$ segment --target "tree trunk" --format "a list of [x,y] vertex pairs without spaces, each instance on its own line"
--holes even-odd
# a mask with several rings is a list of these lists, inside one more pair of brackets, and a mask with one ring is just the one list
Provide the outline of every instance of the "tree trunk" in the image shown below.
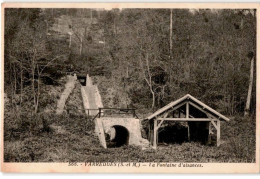
[[[140,63],[142,72],[143,74],[144,79],[149,87],[149,89],[152,95],[153,100],[152,105],[153,110],[155,106],[155,93],[153,89],[152,78],[150,70],[150,66],[148,57],[148,53],[146,53],[146,58],[145,56],[146,63],[146,67],[143,66],[143,63],[140,57],[139,59]],[[147,76],[146,74],[147,71]]]
[[170,58],[172,58],[172,8],[170,11],[170,35],[169,39],[170,45]]
[[150,88],[150,90],[152,94],[152,109],[154,109],[155,105],[155,95],[154,91]]
[[34,102],[34,106],[36,106],[36,100],[35,87],[35,81],[34,77],[35,79],[34,70],[34,66],[32,69],[32,89]]
[[81,56],[82,53],[82,49],[83,43],[82,45],[83,41],[81,37],[80,42],[80,47],[79,52]]
[[72,39],[70,34],[69,44],[69,48],[71,48],[71,39]]
[[92,24],[92,17],[93,19],[92,14],[92,9],[90,9],[90,14],[91,22]]
[[129,69],[127,65],[126,72],[126,77],[129,78]]
[[243,29],[244,27],[244,20],[242,16],[240,23],[240,29]]
[[45,21],[46,23],[46,35],[48,35],[49,29],[49,25],[47,20]]
[[37,67],[38,76],[37,85],[37,95],[35,107],[35,113],[37,113],[39,104],[40,89],[40,74],[38,64]]
[[98,19],[100,19],[100,10],[97,11],[98,15]]
[[12,81],[13,76],[12,78],[13,73],[11,61],[9,61],[9,72],[10,70],[9,78],[11,85],[11,101],[12,109],[14,109],[14,102],[13,104],[14,100],[14,94],[13,90],[14,92],[13,87],[13,79]]
[[22,107],[22,101],[23,87],[23,72],[22,65],[20,62],[20,104]]
[[13,65],[14,73],[14,92],[16,95],[17,87],[17,80],[16,67],[17,66]]
[[33,97],[34,105],[34,109],[36,106],[36,100],[35,85],[35,57],[33,57],[32,60],[32,64],[31,68],[32,74],[32,89]]
[[117,35],[117,30],[116,21],[116,17],[114,17],[114,22],[113,26],[114,34]]
[[250,75],[249,84],[248,93],[246,105],[245,109],[244,116],[248,116],[249,114],[250,105],[251,101],[252,90],[253,84],[253,80],[254,64],[254,57],[252,57],[251,62]]
[[150,65],[148,55],[148,53],[146,53],[146,59],[145,57],[146,61],[147,68],[148,78],[147,82],[150,88],[150,92],[151,90],[153,100],[152,105],[152,109],[154,109],[155,105],[155,93],[153,89],[152,82],[152,76],[150,70]]

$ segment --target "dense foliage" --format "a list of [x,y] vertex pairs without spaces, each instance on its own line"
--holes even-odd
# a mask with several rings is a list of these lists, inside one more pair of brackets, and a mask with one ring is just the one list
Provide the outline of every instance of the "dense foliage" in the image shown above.
[[[222,112],[229,115],[244,111],[249,83],[250,59],[255,55],[256,31],[256,19],[254,10],[202,10],[194,11],[182,9],[174,9],[172,13],[172,29],[170,24],[171,11],[166,9],[129,9],[105,11],[77,10],[73,9],[7,9],[5,25],[5,81],[7,93],[20,94],[20,103],[24,102],[21,95],[30,91],[33,96],[35,110],[37,111],[38,98],[37,93],[38,85],[42,81],[54,81],[57,77],[57,70],[52,70],[51,67],[56,68],[64,72],[68,71],[68,67],[77,72],[93,74],[100,77],[104,76],[106,81],[113,85],[104,87],[120,92],[118,96],[114,95],[115,102],[111,104],[124,107],[131,106],[141,108],[158,108],[179,97],[189,93]],[[253,113],[255,108],[255,82],[254,84],[251,109]],[[70,47],[68,45],[68,34],[65,33],[66,29],[72,34]],[[31,88],[23,92],[30,84]],[[168,46],[172,41],[172,49]],[[102,40],[104,44],[96,43]],[[170,28],[173,32],[170,37]]]
[[[140,103],[146,104],[147,107],[155,106],[157,108],[188,93],[200,99],[211,106],[226,114],[231,115],[238,112],[243,112],[245,105],[247,94],[250,66],[250,59],[247,54],[255,53],[255,30],[256,26],[254,14],[250,13],[244,13],[248,11],[224,10],[215,11],[207,10],[202,10],[192,13],[187,10],[173,10],[173,38],[172,36],[173,47],[172,52],[169,51],[170,15],[170,10],[154,10],[148,9],[144,10],[129,9],[119,12],[108,12],[104,20],[105,32],[105,36],[110,56],[111,61],[110,66],[113,80],[119,86],[124,87],[124,91],[131,99],[130,105],[136,105]],[[154,105],[152,105],[152,95],[154,95]],[[251,109],[255,109],[255,104],[253,104]],[[254,95],[251,99],[256,99]]]

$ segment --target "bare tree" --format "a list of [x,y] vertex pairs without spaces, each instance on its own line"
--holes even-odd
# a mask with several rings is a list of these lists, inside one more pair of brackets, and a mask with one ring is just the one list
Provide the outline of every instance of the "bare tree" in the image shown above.
[[172,47],[173,49],[172,44],[172,24],[173,26],[172,17],[172,8],[170,11],[170,35],[169,39],[170,45],[170,58],[172,58]]
[[146,53],[145,58],[145,66],[143,63],[141,59],[142,58],[139,58],[140,64],[144,79],[149,87],[150,91],[152,95],[152,108],[156,107],[155,106],[155,93],[153,89],[152,75],[151,73],[150,66],[149,57],[148,53]]
[[248,92],[246,105],[245,109],[244,116],[248,116],[249,114],[251,99],[252,94],[253,80],[254,64],[254,56],[252,56],[252,54],[249,54],[250,57],[251,55],[251,60],[250,71],[249,83]]

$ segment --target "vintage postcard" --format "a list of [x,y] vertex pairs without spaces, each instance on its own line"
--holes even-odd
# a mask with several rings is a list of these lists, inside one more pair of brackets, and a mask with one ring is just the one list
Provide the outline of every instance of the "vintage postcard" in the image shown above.
[[249,3],[187,4],[161,3],[2,3],[1,108],[1,168],[2,172],[25,172],[29,173],[42,172],[125,173],[259,173],[259,94],[257,90],[259,86],[257,65],[259,61],[259,38],[257,38],[259,29],[259,4]]

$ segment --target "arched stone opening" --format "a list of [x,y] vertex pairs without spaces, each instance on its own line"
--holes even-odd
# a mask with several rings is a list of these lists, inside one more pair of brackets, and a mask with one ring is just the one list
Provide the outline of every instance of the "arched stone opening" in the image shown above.
[[82,86],[86,86],[87,78],[86,76],[82,75],[77,75],[77,79],[78,79]]
[[128,145],[129,143],[129,133],[128,129],[120,125],[115,125],[110,128],[110,130],[106,133],[106,137],[107,147],[110,148],[120,147],[124,145]]

